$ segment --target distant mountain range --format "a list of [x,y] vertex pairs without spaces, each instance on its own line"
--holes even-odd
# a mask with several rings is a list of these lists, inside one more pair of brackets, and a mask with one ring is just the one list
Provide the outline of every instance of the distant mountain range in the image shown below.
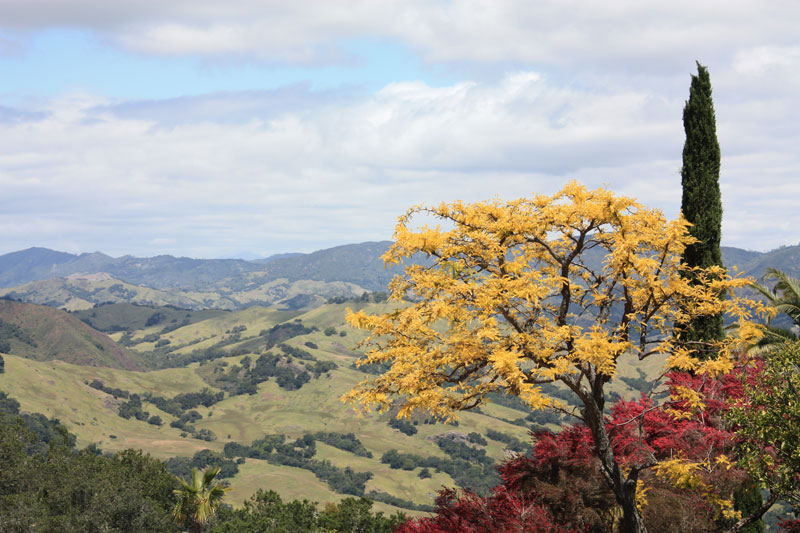
[[30,248],[0,256],[0,286],[9,287],[34,281],[80,274],[108,273],[115,278],[139,285],[146,285],[155,288],[188,287],[197,287],[229,277],[236,277],[259,269],[258,265],[240,259],[202,260],[162,255],[150,258],[138,258],[131,256],[116,258],[97,252],[77,255],[55,251],[44,248]]
[[[125,302],[152,305],[172,305],[189,309],[214,308],[234,309],[256,304],[282,304],[294,308],[309,306],[331,297],[360,295],[363,291],[385,291],[393,276],[401,272],[401,267],[385,268],[381,257],[391,245],[390,240],[345,245],[305,254],[283,254],[266,259],[250,261],[238,259],[195,259],[165,255],[149,258],[126,256],[116,258],[97,252],[77,255],[41,248],[32,248],[0,256],[0,288],[0,295],[31,302],[72,309],[83,309],[102,302]],[[786,246],[767,252],[757,252],[723,246],[723,258],[726,265],[759,279],[768,267],[774,267],[800,278],[800,246]]]
[[379,257],[390,247],[391,241],[383,241],[339,246],[306,254],[282,254],[265,259],[250,261],[238,259],[196,259],[164,255],[148,258],[125,256],[116,258],[97,252],[77,255],[36,247],[0,256],[0,287],[12,287],[35,281],[57,278],[65,278],[72,275],[104,273],[128,283],[160,289],[199,289],[214,288],[223,280],[241,278],[251,273],[257,273],[262,280],[286,279],[291,282],[306,279],[328,282],[339,281],[353,283],[369,290],[384,289],[398,269],[385,269]]

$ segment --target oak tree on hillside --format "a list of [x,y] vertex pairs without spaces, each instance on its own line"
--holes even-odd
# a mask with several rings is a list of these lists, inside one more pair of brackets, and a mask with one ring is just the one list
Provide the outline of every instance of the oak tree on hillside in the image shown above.
[[[447,419],[482,402],[490,392],[518,395],[533,409],[565,407],[540,391],[538,384],[559,382],[573,392],[581,408],[573,414],[589,427],[604,477],[623,510],[623,531],[646,531],[636,504],[638,473],[656,464],[655,457],[643,457],[626,469],[621,468],[605,426],[606,385],[613,379],[618,358],[632,352],[640,361],[655,354],[668,354],[667,366],[712,376],[731,369],[731,351],[758,336],[760,330],[748,322],[752,304],[732,294],[727,300],[717,296],[747,282],[729,277],[721,267],[692,268],[693,283],[682,276],[681,254],[695,239],[688,234],[686,220],[667,221],[661,213],[603,189],[589,190],[573,181],[552,197],[541,195],[505,203],[499,200],[476,204],[456,203],[412,208],[398,221],[394,244],[383,258],[390,265],[422,252],[433,260],[426,265],[412,264],[390,284],[392,299],[413,302],[392,312],[374,316],[361,312],[348,314],[349,324],[371,332],[365,342],[370,348],[362,363],[391,363],[386,373],[360,383],[342,399],[387,410],[398,400],[400,417],[419,409]],[[715,357],[703,361],[696,356],[698,345],[671,334],[675,324],[687,324],[692,318],[725,312],[736,316],[741,324],[734,335],[714,341]],[[418,214],[439,218],[445,227],[411,229],[411,218]]]

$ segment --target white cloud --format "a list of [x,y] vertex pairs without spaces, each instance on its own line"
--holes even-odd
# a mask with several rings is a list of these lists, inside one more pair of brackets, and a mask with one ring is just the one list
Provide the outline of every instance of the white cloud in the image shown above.
[[[391,84],[365,99],[341,98],[330,104],[298,85],[295,106],[254,117],[242,112],[234,122],[215,110],[264,107],[278,92],[227,93],[188,99],[192,113],[181,113],[177,121],[156,102],[118,104],[87,96],[60,99],[27,118],[0,124],[0,186],[5,190],[0,224],[8,235],[24,235],[29,243],[39,232],[44,240],[54,226],[72,242],[82,234],[87,242],[115,242],[112,253],[215,255],[248,249],[305,250],[340,243],[389,238],[397,216],[411,205],[457,199],[475,201],[496,196],[510,198],[540,192],[553,192],[573,176],[593,186],[606,185],[676,215],[679,199],[682,101],[640,91],[600,92],[558,87],[537,73],[519,72],[493,82],[471,82],[432,88],[420,82]],[[769,202],[757,203],[753,183],[778,187],[783,198],[797,198],[800,191],[789,178],[800,170],[797,157],[784,152],[781,159],[763,143],[741,143],[726,155],[723,171],[727,243],[762,248],[787,243],[786,235],[754,235],[773,212]],[[754,180],[751,170],[770,168],[771,178]],[[787,225],[800,225],[800,214],[786,213]],[[13,236],[6,246],[14,248]]]
[[244,56],[270,61],[310,63],[347,60],[337,47],[342,40],[361,37],[398,40],[414,48],[429,62],[494,65],[525,64],[553,68],[585,68],[599,74],[622,71],[655,72],[678,69],[697,58],[706,62],[728,59],[741,50],[763,45],[763,41],[795,43],[798,3],[788,0],[634,2],[615,0],[601,2],[550,0],[531,2],[527,0],[456,0],[449,2],[431,2],[427,0],[302,0],[294,1],[140,0],[136,2],[109,2],[105,0],[5,0],[0,8],[0,25],[14,31],[59,26],[86,28],[135,51],[158,55]]
[[734,71],[738,74],[750,77],[761,77],[767,75],[795,73],[800,65],[800,46],[759,46],[743,50],[737,54],[733,62]]
[[134,37],[129,35],[123,38],[123,42],[133,48],[145,52],[175,55],[181,55],[197,53],[202,54],[213,54],[237,52],[252,47],[241,28],[228,25],[216,25],[205,28],[199,28],[176,24],[165,24],[149,28],[142,33]]
[[237,60],[316,65],[354,60],[342,44],[360,39],[399,42],[464,80],[436,88],[420,80],[398,80],[371,94],[348,89],[316,93],[306,85],[145,101],[110,101],[89,95],[64,97],[38,107],[0,104],[0,227],[9,249],[31,245],[32,238],[59,239],[70,247],[93,242],[116,242],[116,252],[216,255],[248,249],[291,251],[390,236],[395,218],[410,205],[462,198],[468,201],[554,191],[574,176],[595,187],[604,183],[675,215],[680,197],[681,112],[696,59],[710,66],[723,159],[724,238],[727,244],[763,249],[799,240],[791,232],[800,225],[800,215],[787,208],[773,227],[774,205],[792,205],[799,197],[800,147],[800,55],[795,30],[800,8],[792,1],[581,2],[504,0],[386,1],[141,0],[133,3],[98,0],[3,0],[0,5],[0,55],[19,46],[17,36],[51,27],[77,27],[93,32],[104,42],[148,56],[195,56],[214,61]]

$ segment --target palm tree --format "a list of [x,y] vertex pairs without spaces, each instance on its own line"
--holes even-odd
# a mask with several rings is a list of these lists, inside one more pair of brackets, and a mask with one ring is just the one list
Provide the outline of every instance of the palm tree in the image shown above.
[[225,493],[232,489],[212,482],[220,470],[220,467],[212,467],[200,472],[197,468],[192,468],[191,485],[180,478],[181,488],[173,491],[178,497],[178,501],[173,510],[172,516],[176,524],[181,525],[185,524],[188,518],[191,525],[190,531],[198,533],[202,531],[203,527],[216,512]]
[[[751,283],[751,287],[766,297],[768,301],[778,312],[788,315],[796,327],[800,327],[800,281],[775,268],[769,268],[763,279],[767,281],[776,280],[775,285],[771,288],[758,283]],[[764,337],[750,349],[751,352],[760,353],[771,351],[787,341],[792,342],[800,340],[794,328],[790,329],[774,326],[769,321],[764,328]]]

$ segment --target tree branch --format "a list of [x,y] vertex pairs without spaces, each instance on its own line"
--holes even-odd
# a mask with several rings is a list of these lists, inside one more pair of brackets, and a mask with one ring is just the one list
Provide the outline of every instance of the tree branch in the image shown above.
[[732,533],[740,531],[746,526],[759,520],[774,504],[778,499],[780,495],[779,493],[770,493],[770,496],[764,504],[751,515],[738,521],[732,528],[728,530],[728,533]]

